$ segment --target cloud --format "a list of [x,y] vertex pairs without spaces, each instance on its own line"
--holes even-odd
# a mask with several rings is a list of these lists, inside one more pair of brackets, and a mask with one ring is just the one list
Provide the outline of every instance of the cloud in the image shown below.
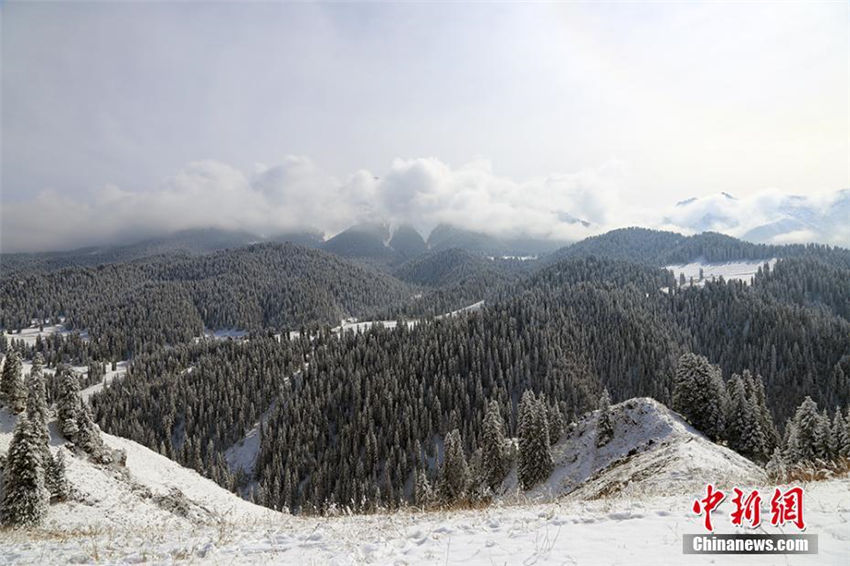
[[149,190],[131,191],[110,184],[81,198],[71,198],[47,189],[28,201],[3,204],[1,249],[5,252],[69,249],[89,245],[118,244],[186,229],[211,227],[247,231],[264,236],[315,228],[330,236],[358,222],[379,221],[394,225],[411,224],[425,235],[440,222],[497,236],[521,236],[572,241],[619,227],[634,225],[671,229],[688,233],[713,230],[740,237],[778,243],[814,240],[847,245],[850,235],[840,220],[823,227],[824,219],[843,216],[835,203],[848,207],[848,191],[797,197],[766,190],[742,199],[723,194],[689,200],[666,209],[623,203],[621,188],[627,184],[627,174],[620,163],[612,162],[597,168],[518,181],[495,173],[489,160],[479,159],[454,168],[437,158],[396,159],[381,175],[362,169],[342,178],[333,176],[304,156],[285,156],[278,165],[257,164],[250,173],[213,160],[191,162]]

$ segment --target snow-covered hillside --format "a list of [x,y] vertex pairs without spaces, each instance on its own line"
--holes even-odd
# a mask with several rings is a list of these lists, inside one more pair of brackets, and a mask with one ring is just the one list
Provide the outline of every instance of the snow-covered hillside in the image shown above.
[[[181,529],[190,529],[200,524],[215,524],[222,521],[264,520],[279,515],[267,509],[251,504],[196,473],[132,441],[106,434],[102,435],[107,447],[126,452],[126,466],[107,466],[94,464],[87,457],[76,454],[65,447],[66,443],[54,421],[50,423],[51,449],[54,453],[60,450],[65,452],[67,476],[74,494],[67,502],[51,505],[45,525],[45,530],[58,532],[89,531],[94,532],[135,531],[150,526],[165,526]],[[17,418],[0,408],[0,455],[7,452]]]
[[[127,451],[126,471],[93,465],[66,452],[69,478],[80,500],[51,506],[45,527],[32,531],[0,531],[0,564],[128,563],[303,564],[683,564],[682,534],[702,532],[702,519],[691,511],[693,499],[701,495],[707,478],[768,487],[752,465],[702,438],[666,408],[648,399],[635,399],[613,407],[615,434],[609,445],[592,458],[590,446],[595,440],[595,413],[588,416],[555,446],[560,475],[549,482],[559,486],[567,473],[591,478],[586,493],[578,490],[556,502],[507,505],[504,501],[480,510],[422,513],[410,511],[362,516],[294,517],[255,506],[177,464],[130,441],[104,434],[108,446]],[[850,479],[838,479],[806,486],[807,533],[819,535],[819,554],[790,556],[687,556],[687,564],[776,564],[846,564],[850,558]],[[0,409],[0,454],[7,450],[15,419]],[[731,504],[726,500],[716,512],[716,532],[736,532],[726,518]],[[648,474],[614,490],[602,489],[601,479],[641,475]],[[567,449],[576,449],[585,463],[568,463]],[[51,450],[66,449],[53,427]],[[636,453],[619,461],[621,452],[637,447]],[[767,524],[765,533],[780,532]],[[664,464],[667,469],[654,469],[651,464]],[[605,472],[594,474],[600,465]]]
[[[768,260],[746,260],[718,263],[706,262],[699,259],[687,264],[666,266],[665,269],[673,272],[678,281],[680,275],[685,275],[686,285],[690,285],[692,280],[694,286],[702,286],[707,281],[718,280],[721,276],[725,281],[738,280],[748,284],[757,271],[767,263],[772,270],[777,261],[776,257]],[[699,276],[702,269],[702,278]]]
[[611,407],[612,439],[602,447],[596,447],[598,410],[588,414],[571,428],[552,448],[554,470],[548,480],[527,492],[518,491],[515,466],[504,483],[506,500],[525,499],[536,501],[550,500],[569,494],[570,499],[591,499],[616,496],[631,497],[639,495],[678,495],[698,492],[708,480],[718,485],[756,485],[766,480],[761,468],[734,452],[709,440],[690,426],[677,414],[655,400],[648,398],[635,398]]

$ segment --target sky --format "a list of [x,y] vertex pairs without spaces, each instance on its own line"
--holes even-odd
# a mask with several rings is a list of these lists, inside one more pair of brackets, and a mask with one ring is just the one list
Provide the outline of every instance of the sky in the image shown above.
[[2,151],[0,241],[2,251],[33,251],[117,242],[179,229],[209,226],[245,229],[266,235],[308,226],[332,234],[364,219],[412,224],[425,233],[440,221],[492,233],[573,239],[586,234],[568,218],[586,219],[592,232],[628,224],[663,225],[676,201],[728,192],[747,203],[778,202],[794,193],[822,204],[850,185],[850,6],[847,2],[710,2],[313,4],[214,2],[10,2],[2,4]]

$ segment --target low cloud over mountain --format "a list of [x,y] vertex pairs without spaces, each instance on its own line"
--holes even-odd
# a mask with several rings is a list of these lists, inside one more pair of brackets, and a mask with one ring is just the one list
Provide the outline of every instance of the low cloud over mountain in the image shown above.
[[441,223],[495,236],[522,237],[571,241],[630,224],[688,232],[714,230],[751,240],[781,243],[808,241],[850,245],[850,232],[844,220],[850,216],[850,191],[808,196],[791,196],[768,190],[740,200],[725,193],[682,201],[663,210],[626,203],[619,197],[628,180],[616,163],[572,174],[552,175],[519,181],[496,174],[488,161],[479,160],[455,168],[435,158],[396,159],[383,174],[360,170],[344,178],[336,178],[305,157],[287,156],[279,165],[257,165],[252,173],[212,160],[192,162],[151,189],[134,191],[110,185],[92,192],[84,199],[66,197],[54,190],[45,190],[28,201],[4,203],[2,214],[2,248],[4,252],[50,250],[128,241],[185,229],[213,227],[244,230],[265,236],[309,228],[323,231],[328,237],[360,222],[379,221],[397,225],[409,224],[425,234]]

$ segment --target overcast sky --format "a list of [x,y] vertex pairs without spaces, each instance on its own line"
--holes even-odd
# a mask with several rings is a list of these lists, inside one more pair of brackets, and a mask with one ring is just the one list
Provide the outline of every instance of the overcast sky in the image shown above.
[[[414,223],[423,230],[441,220],[471,227],[569,237],[554,221],[567,213],[603,225],[620,224],[634,207],[666,207],[678,200],[725,191],[746,199],[765,192],[818,194],[850,187],[850,3],[718,3],[424,4],[144,3],[3,3],[2,8],[2,244],[4,251],[66,247],[125,235],[211,224],[265,231],[308,225],[332,232],[368,215]],[[36,214],[50,222],[38,237],[20,236],[25,214],[33,231],[39,230]]]

